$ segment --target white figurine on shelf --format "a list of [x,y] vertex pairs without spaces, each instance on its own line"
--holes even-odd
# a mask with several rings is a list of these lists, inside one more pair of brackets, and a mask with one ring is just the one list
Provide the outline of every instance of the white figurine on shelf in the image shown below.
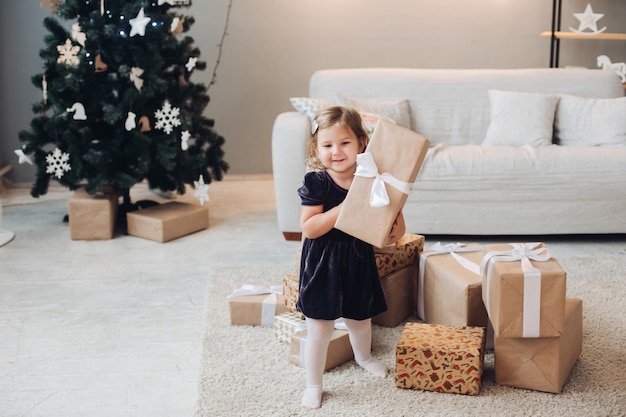
[[580,21],[578,29],[575,29],[571,27],[569,29],[573,32],[592,35],[593,34],[597,34],[605,31],[606,27],[601,28],[603,29],[598,30],[597,25],[597,21],[602,18],[605,14],[594,13],[592,9],[590,4],[587,4],[586,8],[584,13],[573,13],[574,17]]
[[601,55],[597,57],[597,66],[605,70],[614,71],[620,78],[622,83],[626,83],[626,62],[620,62],[612,63],[610,58],[606,55]]

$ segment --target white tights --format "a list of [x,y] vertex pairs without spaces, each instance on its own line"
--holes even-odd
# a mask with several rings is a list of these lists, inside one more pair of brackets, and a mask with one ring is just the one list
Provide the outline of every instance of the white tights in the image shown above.
[[[306,318],[307,338],[305,349],[306,387],[302,399],[302,405],[311,408],[319,408],[321,404],[323,375],[326,362],[328,347],[334,328],[334,321]],[[362,367],[376,376],[385,377],[388,371],[384,364],[372,357],[371,352],[372,331],[371,319],[360,320],[345,319],[346,326],[349,332],[349,337],[355,356],[356,362]]]

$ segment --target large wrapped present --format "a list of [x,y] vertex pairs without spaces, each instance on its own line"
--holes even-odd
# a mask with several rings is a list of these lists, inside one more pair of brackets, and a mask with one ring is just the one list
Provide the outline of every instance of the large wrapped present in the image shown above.
[[486,327],[488,323],[487,313],[482,298],[482,279],[479,266],[484,254],[484,246],[476,244],[452,243],[444,245],[438,241],[427,250],[421,253],[418,283],[418,317],[426,322],[458,326],[477,326]]
[[556,393],[561,392],[571,371],[582,351],[582,323],[583,319],[582,306],[582,299],[567,299],[565,306],[565,327],[561,336],[541,338],[521,338],[495,337],[495,379],[498,384],[521,388]]
[[481,262],[481,272],[483,276],[483,300],[496,336],[505,337],[552,337],[561,335],[564,328],[566,288],[566,273],[541,242],[527,243],[498,244],[486,245],[486,253]]
[[[354,356],[351,344],[349,338],[348,330],[339,330],[335,329],[332,335],[328,348],[327,356],[324,370],[326,371],[352,359]],[[294,364],[299,366],[306,367],[304,351],[306,346],[307,334],[306,330],[295,333],[292,337],[290,347],[289,361]]]
[[394,271],[400,270],[406,266],[419,262],[419,255],[424,247],[425,236],[411,233],[407,233],[400,238],[395,244],[387,245],[382,248],[375,248],[375,260],[379,275],[382,277]]
[[390,327],[395,327],[402,323],[405,319],[415,312],[417,293],[418,264],[414,263],[380,278],[380,280],[388,307],[387,311],[373,317],[372,323],[383,326]]
[[282,296],[280,286],[270,288],[261,286],[245,284],[238,288],[228,296],[231,324],[234,325],[249,325],[256,326],[273,327],[275,316],[284,313],[288,311],[287,307]]
[[423,162],[430,144],[429,140],[417,133],[389,122],[382,120],[376,126],[368,146],[363,154],[357,156],[357,170],[334,227],[377,247],[385,246],[389,232],[398,213],[402,209]]
[[209,224],[209,211],[207,207],[187,203],[177,202],[170,202],[127,213],[127,220],[128,234],[163,243],[204,229],[208,228]]
[[297,332],[306,330],[306,319],[300,314],[287,311],[275,317],[273,328],[274,328],[274,333],[277,340],[282,343],[290,343],[293,335]]
[[484,362],[484,328],[475,326],[453,326],[408,322],[405,326],[396,348],[396,360],[395,379],[396,387],[462,394],[478,395],[480,388]]
[[110,191],[104,191],[90,196],[83,187],[79,187],[73,194],[68,203],[68,212],[70,232],[70,236],[72,240],[107,240],[112,238],[114,234],[117,216],[119,201],[119,196]]

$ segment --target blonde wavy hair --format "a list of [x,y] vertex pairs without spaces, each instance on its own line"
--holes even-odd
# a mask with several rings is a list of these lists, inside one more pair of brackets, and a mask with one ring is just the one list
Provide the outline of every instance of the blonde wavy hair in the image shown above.
[[336,124],[339,124],[351,130],[358,139],[366,147],[369,141],[369,137],[363,125],[361,117],[358,111],[352,107],[342,106],[331,106],[317,112],[312,122],[312,134],[308,142],[306,164],[310,169],[317,170],[323,170],[325,168],[319,159],[317,152],[317,143],[318,133],[320,129],[328,128]]

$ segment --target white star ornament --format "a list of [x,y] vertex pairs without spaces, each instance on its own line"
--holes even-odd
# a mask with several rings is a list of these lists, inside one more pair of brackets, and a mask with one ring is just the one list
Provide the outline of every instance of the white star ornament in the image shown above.
[[145,36],[146,25],[150,22],[151,18],[144,15],[144,8],[142,7],[135,18],[129,20],[131,27],[131,31],[129,36],[132,37],[136,35]]

